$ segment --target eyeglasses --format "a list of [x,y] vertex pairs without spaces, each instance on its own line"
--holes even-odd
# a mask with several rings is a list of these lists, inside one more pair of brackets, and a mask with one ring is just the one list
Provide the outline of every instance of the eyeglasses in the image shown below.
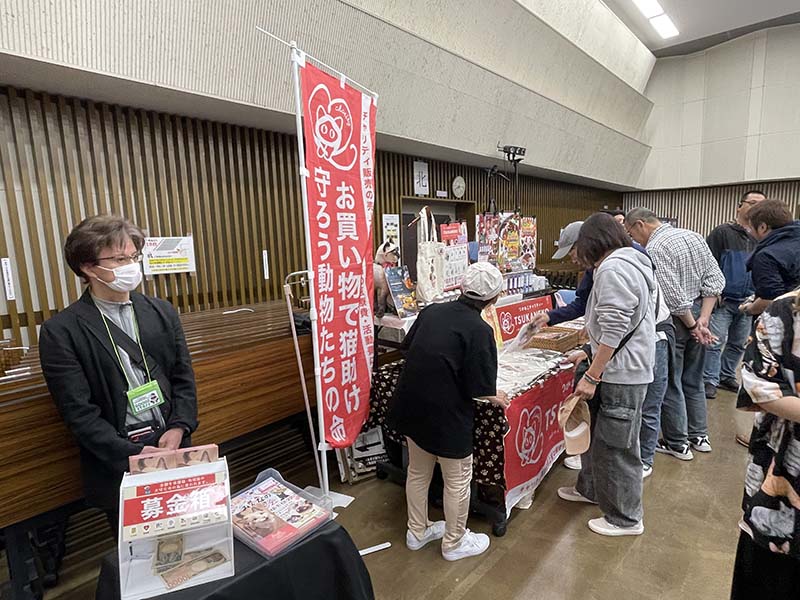
[[641,223],[641,221],[636,221],[636,222],[629,226],[624,226],[624,228],[626,232],[629,236],[632,236],[632,231],[635,226]]
[[96,263],[100,263],[102,261],[112,261],[120,265],[130,264],[137,262],[142,262],[143,256],[142,254],[138,252],[128,256],[126,255],[121,255],[105,257],[100,257],[96,259]]

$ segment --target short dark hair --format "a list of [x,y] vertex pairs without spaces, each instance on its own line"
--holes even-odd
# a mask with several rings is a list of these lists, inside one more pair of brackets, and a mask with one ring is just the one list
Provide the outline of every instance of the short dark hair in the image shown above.
[[585,220],[580,230],[579,236],[575,246],[578,259],[586,268],[591,268],[610,251],[632,246],[631,240],[624,227],[611,216],[604,213],[595,213]]
[[124,218],[116,215],[96,215],[86,219],[76,226],[67,237],[64,248],[65,258],[72,271],[85,280],[85,276],[81,270],[81,266],[85,264],[95,264],[101,250],[108,247],[120,247],[124,245],[126,238],[130,239],[140,253],[144,245],[145,237],[141,229]]
[[459,297],[459,301],[477,310],[481,311],[493,303],[494,299],[486,300],[479,300],[468,296],[463,294]]
[[754,194],[760,195],[766,198],[766,194],[761,190],[757,189],[750,189],[752,190],[748,190],[743,193],[740,199],[740,204],[745,200],[746,200],[749,195]]
[[777,229],[793,222],[793,218],[788,206],[782,201],[775,199],[768,199],[754,205],[748,214],[751,226],[754,231],[762,224],[766,225],[771,229]]
[[607,214],[613,217],[620,216],[626,217],[626,213],[624,210],[616,209],[608,209],[606,210],[601,210],[600,212],[604,214]]

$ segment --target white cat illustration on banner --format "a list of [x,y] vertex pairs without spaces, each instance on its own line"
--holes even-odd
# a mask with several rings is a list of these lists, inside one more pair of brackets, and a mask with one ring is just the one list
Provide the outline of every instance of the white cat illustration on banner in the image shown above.
[[523,409],[520,414],[519,425],[517,429],[516,444],[516,449],[523,467],[538,463],[541,457],[544,446],[543,432],[542,409],[538,406],[534,406],[531,410]]
[[339,170],[350,171],[358,158],[357,144],[351,142],[353,135],[353,120],[347,102],[339,98],[332,98],[328,87],[321,83],[316,86],[309,97],[307,115],[313,122],[313,131],[314,143],[319,157],[323,158]]

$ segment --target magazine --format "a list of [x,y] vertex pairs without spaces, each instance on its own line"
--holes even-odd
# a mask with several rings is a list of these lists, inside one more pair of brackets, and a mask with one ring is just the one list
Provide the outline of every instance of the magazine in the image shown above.
[[397,267],[389,267],[385,269],[388,286],[389,286],[395,308],[399,317],[404,318],[414,315],[418,312],[416,296],[415,286],[410,277],[407,266],[401,266]]
[[304,498],[273,477],[268,478],[236,496],[231,502],[232,519],[235,535],[258,549],[269,557],[273,557],[292,544],[298,541],[317,527],[328,521],[330,512]]

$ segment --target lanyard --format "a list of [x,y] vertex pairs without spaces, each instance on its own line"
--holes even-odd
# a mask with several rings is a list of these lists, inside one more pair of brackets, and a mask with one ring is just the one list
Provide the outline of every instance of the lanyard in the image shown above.
[[[105,316],[101,310],[100,313],[110,339],[113,348],[123,373],[130,388],[134,387],[127,374],[116,344],[113,338]],[[131,309],[133,320],[136,339],[140,349],[148,379],[148,382],[152,381],[146,357],[141,342],[139,333],[138,322],[132,304]]]

